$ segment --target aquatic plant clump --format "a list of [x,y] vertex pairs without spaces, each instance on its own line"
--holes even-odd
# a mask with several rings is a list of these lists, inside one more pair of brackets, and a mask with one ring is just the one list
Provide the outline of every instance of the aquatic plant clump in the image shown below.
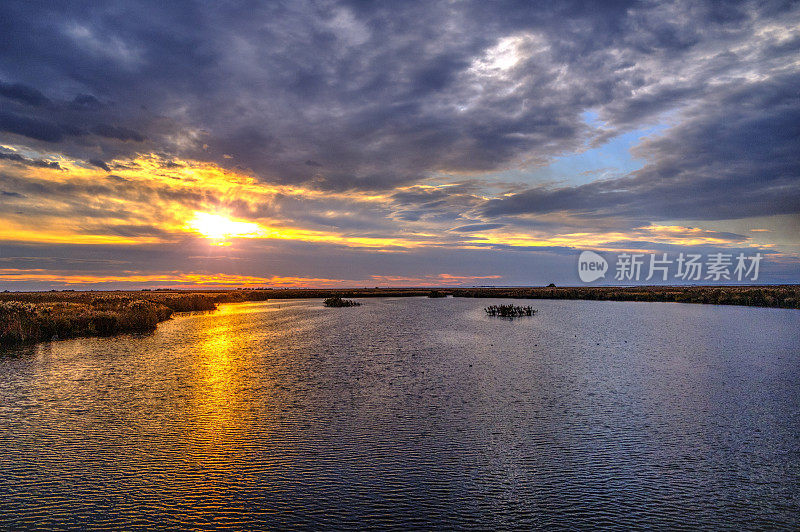
[[509,304],[510,305],[493,305],[485,308],[485,312],[490,316],[505,317],[512,318],[526,316],[535,316],[536,310],[529,306],[517,306]]
[[351,307],[360,306],[362,303],[352,300],[343,299],[339,296],[334,296],[324,300],[324,305],[327,307],[334,307],[338,308],[345,307]]
[[446,294],[437,290],[433,290],[428,294],[428,298],[442,298],[446,297]]

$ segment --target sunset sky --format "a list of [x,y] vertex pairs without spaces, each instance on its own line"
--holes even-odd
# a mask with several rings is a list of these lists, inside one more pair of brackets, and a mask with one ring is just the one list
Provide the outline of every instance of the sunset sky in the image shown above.
[[761,282],[800,282],[800,4],[788,2],[641,3],[581,2],[84,2],[42,3],[5,0],[0,18],[0,289],[286,286],[407,286],[579,284],[575,262],[582,249],[606,253],[763,253]]

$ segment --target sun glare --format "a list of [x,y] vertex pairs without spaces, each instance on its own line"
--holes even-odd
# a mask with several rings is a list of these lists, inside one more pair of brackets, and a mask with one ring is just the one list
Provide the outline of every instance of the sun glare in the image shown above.
[[187,227],[206,238],[222,242],[230,238],[248,238],[256,236],[261,232],[259,225],[252,222],[235,221],[223,215],[199,212],[196,212],[192,220],[187,223]]

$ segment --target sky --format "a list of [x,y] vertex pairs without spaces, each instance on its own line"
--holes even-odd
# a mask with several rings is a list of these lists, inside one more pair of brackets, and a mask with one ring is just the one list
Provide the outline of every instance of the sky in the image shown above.
[[[579,285],[578,255],[592,249],[613,264],[624,254],[676,258],[680,254],[761,256],[759,283],[800,283],[800,2],[413,2],[309,1],[263,2],[38,2],[5,0],[0,19],[0,290],[259,287]],[[607,275],[595,284],[636,284]],[[670,274],[666,284],[691,282]]]

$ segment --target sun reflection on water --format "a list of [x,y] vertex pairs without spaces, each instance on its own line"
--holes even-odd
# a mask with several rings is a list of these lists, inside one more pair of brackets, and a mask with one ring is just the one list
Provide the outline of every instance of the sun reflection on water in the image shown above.
[[203,339],[200,343],[195,362],[197,379],[194,390],[195,417],[201,432],[217,436],[212,440],[216,440],[224,436],[234,436],[242,431],[242,423],[246,422],[246,405],[243,400],[247,393],[242,384],[241,378],[243,361],[236,340],[230,317],[221,313],[218,320],[207,322],[208,328],[202,331]]

